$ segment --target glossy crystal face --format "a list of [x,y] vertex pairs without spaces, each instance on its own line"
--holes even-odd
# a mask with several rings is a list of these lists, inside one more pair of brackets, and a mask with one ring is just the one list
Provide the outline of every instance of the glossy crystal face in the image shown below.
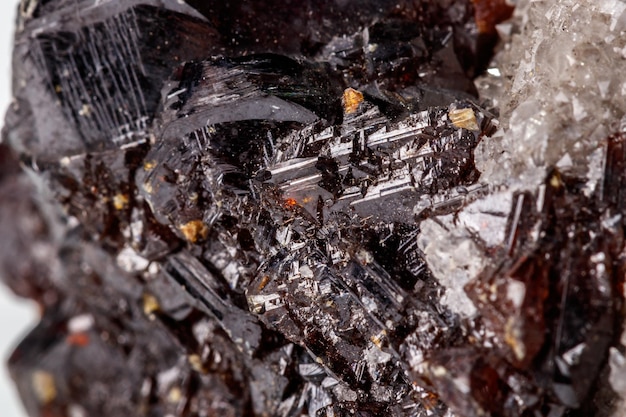
[[0,227],[5,236],[0,253],[0,275],[15,292],[39,301],[43,320],[17,348],[9,364],[30,416],[378,416],[561,416],[608,415],[619,399],[607,381],[609,349],[622,349],[617,342],[622,322],[624,133],[602,139],[604,161],[595,179],[572,169],[550,167],[534,187],[517,187],[489,182],[481,171],[486,151],[502,135],[494,102],[479,96],[474,80],[488,65],[497,37],[495,24],[510,17],[513,9],[502,1],[322,1],[284,2],[72,1],[22,2],[14,53],[15,98],[0,147]]

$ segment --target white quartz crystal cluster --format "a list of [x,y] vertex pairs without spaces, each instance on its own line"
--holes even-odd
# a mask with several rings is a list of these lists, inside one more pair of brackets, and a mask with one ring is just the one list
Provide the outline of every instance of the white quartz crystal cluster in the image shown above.
[[[591,193],[602,176],[607,136],[626,128],[626,0],[517,0],[514,18],[498,26],[504,42],[491,67],[478,83],[482,98],[487,99],[499,110],[500,130],[490,138],[484,138],[476,153],[476,165],[482,173],[481,182],[493,191],[491,196],[479,198],[455,216],[446,216],[423,222],[419,244],[433,273],[447,289],[450,309],[469,317],[476,311],[462,292],[463,285],[474,277],[489,260],[479,246],[493,247],[503,243],[504,224],[499,216],[487,219],[475,208],[495,195],[508,196],[515,190],[535,190],[545,179],[547,171],[554,166],[588,177],[586,193]],[[609,380],[612,388],[626,400],[626,357],[615,348],[611,348]],[[443,257],[441,247],[449,247],[451,243],[474,259],[472,265],[467,265],[467,257],[450,255]],[[472,224],[482,224],[492,239],[484,239]],[[615,416],[626,416],[626,407],[623,402],[614,412]],[[476,236],[483,241],[481,245],[476,244]],[[626,330],[621,340],[626,345]]]
[[483,174],[482,180],[493,185],[503,184],[517,188],[533,188],[544,178],[547,167],[556,165],[565,168],[571,167],[593,175],[607,136],[624,127],[626,108],[626,2],[619,0],[518,0],[514,20],[500,25],[500,31],[507,41],[494,62],[494,67],[480,83],[483,96],[491,98],[500,110],[501,131],[492,138],[484,141],[476,161]]

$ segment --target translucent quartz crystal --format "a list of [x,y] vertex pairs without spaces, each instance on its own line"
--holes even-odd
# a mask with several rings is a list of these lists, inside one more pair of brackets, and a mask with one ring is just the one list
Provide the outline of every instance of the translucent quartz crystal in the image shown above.
[[[43,318],[13,353],[9,366],[30,416],[294,416],[529,417],[620,416],[624,385],[623,305],[626,156],[623,86],[625,6],[619,1],[519,1],[511,21],[512,6],[501,0],[417,1],[366,0],[165,1],[25,0],[21,3],[14,50],[14,96],[0,148],[0,276],[17,293],[37,300]],[[503,38],[495,61],[489,61],[499,34]]]
[[[621,139],[611,139],[610,133],[623,130],[626,101],[621,74],[626,70],[624,57],[626,21],[626,5],[620,1],[586,2],[588,1],[516,1],[515,19],[497,27],[507,40],[491,65],[492,69],[477,81],[480,92],[499,108],[500,131],[480,143],[475,154],[477,166],[482,171],[481,182],[510,195],[511,190],[545,190],[550,185],[540,185],[549,170],[556,166],[581,178],[580,192],[588,196],[606,192],[607,175],[623,175],[623,163],[618,164],[615,171],[607,171],[608,162],[622,157],[611,154]],[[422,239],[430,244],[424,250],[430,267],[434,272],[446,267],[446,277],[469,273],[472,268],[454,266],[444,257],[438,256],[432,249],[452,239],[459,245],[475,245],[477,235],[485,247],[499,247],[503,245],[478,234],[475,223],[463,219],[479,219],[478,214],[469,212],[471,205],[461,211],[452,222],[444,217],[446,228],[434,230],[430,222],[442,223],[439,219],[429,220],[422,224]],[[622,374],[624,342],[611,349],[610,383],[617,394],[626,395]],[[599,415],[622,415],[625,405],[616,405],[600,408]],[[492,251],[488,250],[474,258],[477,266],[493,259]],[[482,223],[487,230],[502,230],[497,221],[487,220]],[[450,292],[458,292],[458,287],[435,274]],[[518,236],[505,236],[506,245],[510,245]],[[472,204],[487,204],[493,194]],[[596,400],[607,405],[601,389]],[[533,235],[540,240],[542,232],[536,228]],[[519,218],[517,214],[513,203],[514,222]],[[461,283],[474,278],[465,276]],[[464,313],[471,312],[471,308],[465,307]],[[465,234],[466,240],[458,239]]]
[[[517,1],[514,25],[516,30],[493,63],[499,70],[497,78],[488,73],[477,83],[484,86],[483,95],[496,98],[500,113],[499,119],[503,130],[502,138],[484,141],[476,156],[484,181],[494,184],[505,184],[524,188],[536,186],[544,178],[547,168],[563,161],[587,175],[592,168],[594,152],[604,145],[604,139],[610,134],[622,128],[622,120],[626,111],[626,86],[621,76],[626,70],[626,39],[623,35],[626,30],[626,6],[622,0],[589,1],[585,0],[533,1]],[[493,91],[498,84],[500,91]]]

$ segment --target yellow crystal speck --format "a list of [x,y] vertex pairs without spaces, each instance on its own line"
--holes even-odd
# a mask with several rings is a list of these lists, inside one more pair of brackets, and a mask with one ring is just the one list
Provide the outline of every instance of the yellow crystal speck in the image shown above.
[[189,222],[179,226],[179,229],[187,240],[192,243],[195,243],[206,238],[209,230],[207,225],[201,220],[193,220]]
[[54,377],[51,373],[44,371],[40,371],[33,372],[32,379],[32,384],[35,394],[40,402],[40,403],[45,404],[49,404],[54,401],[57,396],[57,391],[55,382]]
[[465,108],[463,109],[451,109],[448,114],[451,121],[455,127],[469,130],[476,131],[480,130],[480,129],[477,123],[476,116],[473,109],[469,108]]
[[344,110],[346,114],[350,114],[356,112],[358,109],[359,105],[363,102],[364,98],[363,94],[357,90],[349,88],[344,91],[343,96],[343,102]]

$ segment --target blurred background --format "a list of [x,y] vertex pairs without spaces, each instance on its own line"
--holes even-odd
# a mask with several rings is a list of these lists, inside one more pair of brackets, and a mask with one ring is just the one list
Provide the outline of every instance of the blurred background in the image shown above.
[[[16,298],[4,285],[0,285],[0,353],[2,360],[0,367],[0,417],[25,417],[26,415],[6,368],[6,362],[13,349],[24,335],[36,322],[37,313],[34,305],[25,300]],[[18,0],[4,0],[0,5],[0,124],[4,124],[4,114],[11,99],[11,56],[14,22]]]

